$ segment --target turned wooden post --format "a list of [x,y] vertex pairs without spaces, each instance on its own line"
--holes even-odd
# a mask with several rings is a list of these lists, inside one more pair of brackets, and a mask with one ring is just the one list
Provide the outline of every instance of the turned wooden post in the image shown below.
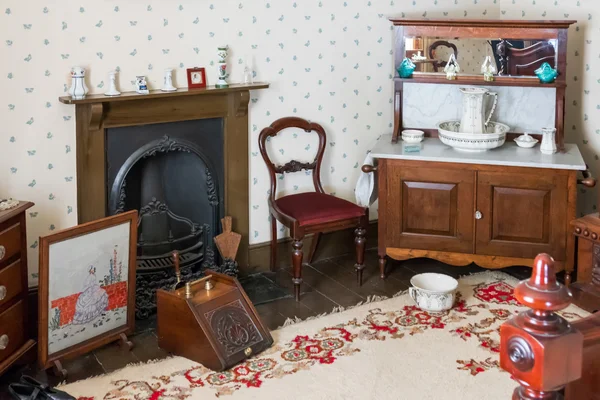
[[531,278],[519,283],[515,289],[514,294],[518,301],[530,309],[504,323],[501,328],[500,366],[511,374],[520,385],[513,393],[512,400],[552,400],[561,399],[560,390],[568,383],[580,378],[582,371],[583,335],[575,329],[563,318],[554,312],[566,308],[571,302],[572,296],[568,288],[558,282],[555,275],[554,260],[547,254],[539,254],[535,259]]

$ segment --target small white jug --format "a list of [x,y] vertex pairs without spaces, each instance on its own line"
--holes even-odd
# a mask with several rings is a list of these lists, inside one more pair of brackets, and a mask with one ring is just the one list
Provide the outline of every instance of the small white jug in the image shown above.
[[542,128],[542,142],[540,147],[540,151],[544,154],[549,154],[549,155],[553,154],[557,152],[557,148],[555,140],[556,128]]

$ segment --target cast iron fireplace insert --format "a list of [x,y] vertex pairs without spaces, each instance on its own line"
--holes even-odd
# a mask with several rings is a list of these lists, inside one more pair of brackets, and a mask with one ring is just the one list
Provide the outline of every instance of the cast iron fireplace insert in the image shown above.
[[220,231],[220,220],[223,216],[224,159],[223,138],[223,118],[207,119],[106,129],[107,216],[134,209],[139,211],[137,254],[136,305],[136,317],[143,319],[151,315],[156,309],[155,293],[157,288],[170,288],[175,282],[172,254],[176,249],[180,254],[182,273],[186,280],[200,277],[207,268],[214,269],[220,263],[213,239]]

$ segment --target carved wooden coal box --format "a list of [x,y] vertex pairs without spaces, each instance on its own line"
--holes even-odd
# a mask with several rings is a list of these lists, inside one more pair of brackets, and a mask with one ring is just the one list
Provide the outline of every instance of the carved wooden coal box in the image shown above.
[[597,212],[575,220],[571,222],[576,240],[577,257],[576,262],[577,277],[575,282],[570,287],[573,294],[575,304],[591,313],[600,310],[600,216]]
[[161,348],[199,363],[215,371],[225,370],[270,347],[273,341],[268,329],[264,326],[251,302],[237,280],[227,275],[207,271],[207,276],[194,282],[188,282],[184,287],[171,291],[157,290],[157,323],[158,343]]

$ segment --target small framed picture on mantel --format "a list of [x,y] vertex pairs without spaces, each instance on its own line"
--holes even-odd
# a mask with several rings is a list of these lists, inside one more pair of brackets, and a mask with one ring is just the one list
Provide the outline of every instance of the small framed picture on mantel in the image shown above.
[[191,89],[204,88],[207,86],[206,79],[206,75],[205,68],[197,67],[193,68],[187,68],[187,74],[188,88]]

